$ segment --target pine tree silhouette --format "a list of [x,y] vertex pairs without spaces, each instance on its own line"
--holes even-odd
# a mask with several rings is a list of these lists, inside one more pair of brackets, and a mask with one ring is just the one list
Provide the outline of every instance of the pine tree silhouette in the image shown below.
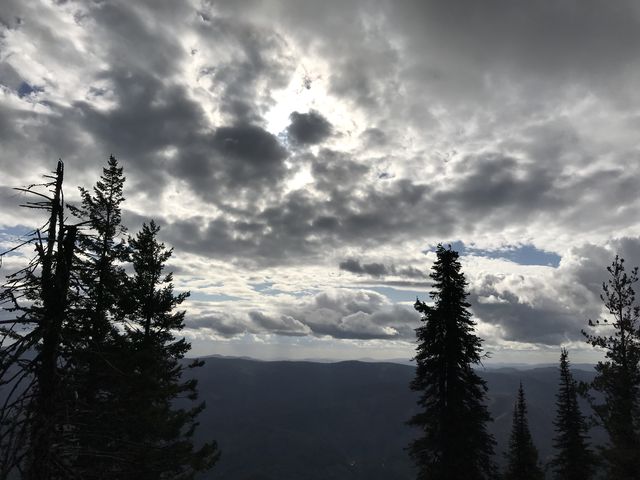
[[[20,245],[0,255],[0,259],[20,247],[33,246],[36,253],[27,266],[8,276],[0,295],[0,305],[15,318],[0,321],[0,386],[3,398],[0,404],[0,480],[23,478],[28,480],[107,479],[157,480],[162,478],[189,479],[213,466],[219,455],[215,441],[196,448],[193,437],[204,403],[192,405],[197,398],[197,382],[185,375],[184,356],[191,346],[175,334],[184,327],[184,312],[174,310],[189,294],[174,295],[171,274],[163,274],[164,264],[172,253],[155,239],[159,228],[151,222],[127,245],[122,237],[121,208],[124,178],[115,158],[111,157],[92,193],[81,188],[82,204],[71,210],[80,223],[67,225],[62,190],[63,162],[44,183],[17,190],[36,196],[24,206],[43,210],[49,215],[44,227],[34,230]],[[124,264],[130,262],[135,274],[130,279],[125,273]],[[185,368],[199,366],[197,361]]]
[[544,478],[544,475],[538,464],[538,452],[533,442],[528,425],[527,414],[527,408],[522,383],[520,383],[516,402],[514,408],[512,430],[507,455],[507,465],[503,480],[540,480]]
[[419,470],[418,479],[451,480],[482,480],[495,477],[495,469],[492,458],[495,441],[486,429],[486,423],[492,420],[484,403],[486,398],[486,383],[473,371],[473,366],[480,364],[482,354],[481,339],[474,334],[475,324],[468,309],[466,283],[457,254],[453,249],[437,245],[437,259],[430,274],[434,284],[430,295],[434,302],[432,307],[418,300],[415,304],[416,310],[423,314],[421,326],[417,330],[416,376],[410,385],[412,389],[419,392],[419,412],[410,419],[409,424],[420,428],[421,436],[410,444],[409,450]]
[[638,459],[640,447],[640,308],[636,305],[633,285],[638,281],[638,267],[634,268],[628,275],[624,267],[624,260],[617,255],[607,270],[611,276],[603,286],[602,300],[613,322],[605,320],[593,322],[589,319],[589,325],[594,329],[602,328],[607,332],[603,334],[591,334],[583,333],[590,344],[605,351],[606,360],[596,364],[596,376],[590,386],[602,396],[604,401],[600,402],[591,397],[591,404],[598,419],[609,435],[609,444],[600,449],[607,471],[607,478],[611,480],[631,480],[640,478],[640,463]]
[[567,350],[562,348],[559,367],[560,373],[560,383],[556,401],[557,411],[554,423],[556,433],[553,444],[556,452],[550,463],[554,474],[554,478],[558,480],[588,480],[593,477],[595,466],[594,452],[589,449],[587,437],[588,429],[586,418],[582,415],[578,401],[578,386],[571,373]]
[[[127,426],[122,434],[126,450],[121,453],[128,458],[128,467],[119,478],[135,480],[167,478],[191,479],[199,472],[209,470],[220,456],[215,442],[208,443],[198,449],[194,447],[192,437],[197,425],[196,418],[204,408],[204,402],[187,408],[174,405],[177,398],[185,398],[194,402],[197,398],[197,380],[183,378],[185,370],[181,361],[191,346],[184,338],[176,338],[174,333],[183,329],[185,312],[174,310],[188,297],[188,293],[174,294],[171,273],[164,273],[165,263],[173,253],[156,239],[160,228],[153,222],[144,225],[139,233],[129,241],[134,275],[127,280],[126,288],[129,293],[124,302],[124,312],[126,323],[127,363],[122,365],[127,381],[125,388],[121,393]],[[192,361],[187,368],[201,367],[202,362]]]
[[81,223],[78,239],[78,251],[73,264],[81,286],[79,306],[74,313],[77,320],[69,325],[69,356],[73,362],[75,406],[75,429],[78,445],[73,470],[85,479],[100,478],[121,471],[117,461],[120,444],[117,425],[122,416],[116,407],[116,384],[121,381],[121,372],[115,365],[127,355],[119,340],[120,334],[115,322],[123,293],[124,270],[121,264],[127,259],[127,250],[123,236],[126,230],[121,223],[121,205],[124,201],[123,188],[125,180],[122,170],[114,156],[110,156],[107,166],[91,191],[80,187],[81,203],[78,207],[70,206],[70,211]]

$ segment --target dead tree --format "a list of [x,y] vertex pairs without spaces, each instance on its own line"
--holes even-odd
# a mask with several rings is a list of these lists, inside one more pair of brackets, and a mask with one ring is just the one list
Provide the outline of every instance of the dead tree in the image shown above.
[[0,406],[0,479],[5,479],[13,472],[28,480],[51,480],[61,478],[74,478],[64,465],[73,452],[73,441],[68,438],[74,433],[69,420],[64,381],[65,367],[62,332],[64,324],[69,321],[71,270],[78,226],[66,226],[64,215],[63,176],[63,164],[60,160],[53,175],[45,175],[47,182],[17,189],[35,198],[20,206],[25,208],[43,210],[49,213],[47,222],[40,228],[34,230],[21,244],[2,254],[1,258],[22,247],[34,246],[35,254],[25,267],[7,276],[0,297],[0,304],[11,318],[0,321],[0,396],[3,400]]

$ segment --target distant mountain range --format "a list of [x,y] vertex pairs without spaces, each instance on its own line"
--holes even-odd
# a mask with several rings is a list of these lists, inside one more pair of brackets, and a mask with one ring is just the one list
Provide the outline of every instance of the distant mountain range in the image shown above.
[[[204,479],[237,480],[415,480],[412,463],[404,449],[417,432],[404,423],[416,410],[416,395],[407,388],[414,374],[414,367],[395,363],[346,362],[330,363],[287,361],[259,361],[238,358],[206,357],[204,366],[196,371],[201,397],[208,406],[201,415],[198,439],[216,439],[223,454],[220,461]],[[533,436],[543,460],[550,458],[558,374],[556,366],[523,369],[514,367],[486,369],[479,372],[487,381],[489,389],[489,407],[494,419],[490,429],[498,442],[496,460],[501,464],[510,433],[513,405],[519,382],[523,382],[529,409],[529,421]],[[573,371],[576,379],[588,381],[594,376],[588,365]],[[602,432],[594,431],[594,442],[603,442]]]

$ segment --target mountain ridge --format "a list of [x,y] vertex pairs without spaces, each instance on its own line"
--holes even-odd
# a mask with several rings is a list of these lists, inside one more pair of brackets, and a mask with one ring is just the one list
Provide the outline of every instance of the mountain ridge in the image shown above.
[[[206,364],[195,373],[199,381],[200,397],[208,405],[200,417],[198,440],[216,438],[222,451],[221,461],[203,479],[254,480],[328,479],[343,480],[414,479],[416,474],[404,448],[417,432],[404,423],[415,413],[417,396],[408,388],[414,372],[414,367],[390,362],[369,363],[354,360],[331,363],[280,360],[268,361],[211,356],[202,358]],[[533,437],[544,461],[550,457],[558,373],[557,367],[547,366],[523,370],[508,368],[478,370],[488,385],[488,406],[494,420],[488,427],[497,439],[496,461],[501,464],[511,425],[513,403],[519,382],[523,381],[529,407],[529,419]],[[592,372],[574,369],[575,379],[587,381],[594,377]],[[603,434],[595,432],[600,442]]]

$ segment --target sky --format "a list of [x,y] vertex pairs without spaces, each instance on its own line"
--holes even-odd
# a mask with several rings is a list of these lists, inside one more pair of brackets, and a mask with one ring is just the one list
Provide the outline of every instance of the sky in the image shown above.
[[[580,0],[415,0],[43,1],[2,0],[0,12],[0,246],[7,248],[42,220],[34,213],[17,207],[24,198],[12,188],[36,182],[61,158],[65,163],[66,202],[78,202],[77,186],[92,187],[112,153],[125,169],[124,221],[132,234],[152,218],[162,227],[160,238],[175,250],[170,263],[177,291],[190,291],[184,335],[192,342],[194,355],[234,355],[268,359],[410,359],[420,318],[412,306],[417,298],[429,301],[430,273],[437,243],[451,244],[460,253],[477,330],[493,363],[557,362],[561,345],[569,348],[573,361],[594,361],[602,356],[584,344],[581,329],[604,313],[599,295],[613,257],[619,253],[630,267],[640,263],[639,185],[640,181],[640,4],[634,1]],[[7,257],[1,269],[8,274],[21,257]]]

